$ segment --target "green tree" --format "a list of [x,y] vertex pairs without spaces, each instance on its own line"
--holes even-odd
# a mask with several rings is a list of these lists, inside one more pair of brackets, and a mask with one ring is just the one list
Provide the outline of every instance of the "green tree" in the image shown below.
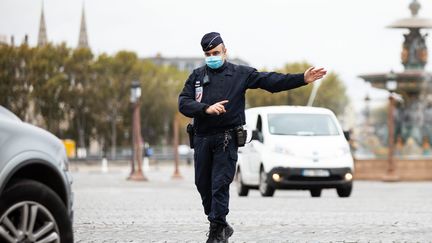
[[[274,105],[306,105],[308,99],[312,89],[312,85],[308,85],[292,90],[279,92],[273,94],[259,89],[255,90],[248,90],[246,95],[247,103],[249,107],[263,106]],[[305,71],[311,65],[305,62],[299,63],[287,64],[281,69],[276,70],[276,72],[287,73],[301,73]]]
[[93,79],[94,81],[92,66],[94,61],[92,52],[86,48],[80,48],[72,51],[72,52],[64,62],[65,67],[64,70],[66,74],[68,87],[68,91],[65,98],[67,98],[67,105],[66,109],[69,123],[69,134],[73,137],[78,139],[78,147],[85,147],[92,132],[92,127],[94,122],[93,115],[94,109],[92,106],[93,102],[92,91]]
[[16,47],[0,44],[0,104],[12,111],[19,117],[24,120],[28,120],[27,114],[30,101],[30,94],[33,88],[29,75],[29,71],[28,66],[34,54],[34,49],[25,44]]
[[345,108],[349,101],[349,99],[346,92],[346,88],[343,82],[335,72],[331,72],[320,82],[322,82],[318,90],[313,106],[321,107],[325,107],[330,109],[336,114],[341,116],[344,112]]
[[100,141],[106,146],[110,145],[112,156],[115,156],[117,144],[130,142],[124,140],[128,138],[117,134],[130,134],[130,125],[129,118],[131,113],[130,98],[129,94],[131,82],[138,79],[139,75],[139,60],[134,52],[120,51],[113,57],[103,54],[99,56],[94,65],[95,75],[95,81],[93,88],[94,114],[98,124],[94,128],[98,135]]
[[50,44],[45,46],[31,48],[26,45],[16,47],[0,44],[0,100],[1,104],[12,111],[24,120],[35,122],[31,118],[37,117],[37,124],[63,138],[67,137],[78,141],[78,147],[86,147],[89,143],[89,138],[95,138],[101,142],[104,147],[111,146],[114,152],[117,144],[128,145],[130,141],[131,120],[130,85],[133,80],[140,80],[142,89],[141,105],[142,109],[142,132],[145,138],[151,143],[160,143],[164,137],[167,142],[171,139],[173,118],[177,110],[177,98],[187,76],[186,72],[180,72],[177,68],[166,66],[158,66],[148,61],[141,61],[134,52],[121,51],[113,56],[105,54],[100,55],[95,58],[89,49],[70,49],[65,44],[57,45]]
[[132,114],[132,107],[130,103],[130,85],[133,80],[137,80],[141,83],[142,94],[140,99],[141,105],[141,122],[142,134],[145,141],[153,144],[160,143],[163,138],[167,139],[171,137],[171,125],[173,116],[177,109],[177,95],[187,75],[186,73],[178,71],[176,68],[168,66],[158,66],[149,61],[143,61],[138,59],[135,53],[122,51],[118,53],[113,57],[104,54],[98,57],[94,65],[94,69],[96,77],[96,81],[93,87],[95,90],[93,98],[99,102],[99,107],[95,109],[97,116],[97,125],[95,129],[100,136],[101,141],[113,148],[111,152],[114,156],[116,144],[129,145],[130,142]]
[[[246,97],[248,107],[279,105],[298,105],[303,106],[307,105],[312,89],[313,85],[310,84],[305,86],[291,90],[272,94],[261,90],[248,90]],[[322,81],[317,93],[313,106],[325,107],[330,109],[338,115],[342,114],[348,101],[348,98],[346,94],[346,89],[343,83],[339,78],[337,74],[329,72]],[[276,70],[276,72],[287,73],[303,73],[306,69],[312,65],[306,62],[302,62],[298,63],[287,64],[281,69]]]
[[60,121],[63,121],[65,116],[64,110],[66,102],[66,93],[68,89],[68,82],[67,77],[64,72],[64,64],[69,55],[70,49],[67,48],[65,44],[54,46],[50,44],[35,49],[35,52],[29,64],[28,69],[33,90],[31,93],[31,97],[35,105],[34,113],[42,116],[44,123],[46,129],[59,136],[61,136]]
[[141,64],[140,80],[143,88],[143,93],[141,98],[142,132],[149,142],[153,144],[160,143],[164,139],[166,143],[170,140],[172,132],[172,125],[176,111],[177,113],[177,101],[178,95],[186,79],[188,74],[170,66],[158,66],[148,61],[143,61]]

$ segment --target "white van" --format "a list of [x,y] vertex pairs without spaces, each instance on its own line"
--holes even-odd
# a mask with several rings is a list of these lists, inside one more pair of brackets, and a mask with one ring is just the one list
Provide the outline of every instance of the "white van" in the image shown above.
[[328,109],[313,107],[291,106],[271,106],[246,109],[246,123],[245,127],[248,131],[250,142],[240,149],[235,180],[236,180],[238,196],[247,196],[250,189],[259,189],[262,196],[273,196],[275,189],[286,189],[309,190],[312,197],[320,197],[323,188],[335,188],[339,197],[349,197],[352,190],[354,167],[354,163],[347,140],[349,140],[349,133],[343,131],[334,113]]

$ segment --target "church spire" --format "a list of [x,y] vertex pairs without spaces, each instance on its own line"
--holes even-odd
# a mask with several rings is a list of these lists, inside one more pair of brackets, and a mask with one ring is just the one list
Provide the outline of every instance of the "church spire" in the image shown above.
[[82,14],[81,23],[79,36],[78,47],[79,48],[90,48],[88,42],[87,30],[85,18],[85,12],[84,5],[83,3]]
[[47,34],[46,30],[46,26],[44,14],[44,5],[42,2],[42,8],[40,22],[38,37],[38,46],[43,46],[47,44],[48,44]]

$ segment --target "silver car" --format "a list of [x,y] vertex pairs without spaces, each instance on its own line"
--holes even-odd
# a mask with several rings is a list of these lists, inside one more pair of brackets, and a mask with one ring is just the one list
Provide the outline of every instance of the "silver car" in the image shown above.
[[0,242],[40,242],[73,243],[73,194],[71,190],[72,179],[68,169],[68,161],[63,143],[56,137],[44,130],[23,122],[11,112],[0,105]]

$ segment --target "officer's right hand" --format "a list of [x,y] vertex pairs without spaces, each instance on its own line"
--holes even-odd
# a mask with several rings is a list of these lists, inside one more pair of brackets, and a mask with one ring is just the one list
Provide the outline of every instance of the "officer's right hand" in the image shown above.
[[224,105],[224,104],[228,103],[228,100],[224,100],[219,102],[218,102],[208,107],[205,112],[208,114],[213,115],[218,115],[222,114],[226,112]]

